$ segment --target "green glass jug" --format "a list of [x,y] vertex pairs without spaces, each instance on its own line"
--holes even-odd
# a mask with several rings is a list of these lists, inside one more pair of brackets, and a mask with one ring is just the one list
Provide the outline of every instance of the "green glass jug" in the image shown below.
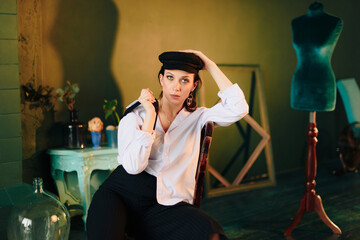
[[68,240],[70,229],[70,216],[68,211],[64,205],[53,195],[43,190],[43,180],[40,178],[35,178],[33,182],[34,192],[20,200],[19,203],[15,204],[11,212],[8,223],[8,239],[11,240],[51,240]]

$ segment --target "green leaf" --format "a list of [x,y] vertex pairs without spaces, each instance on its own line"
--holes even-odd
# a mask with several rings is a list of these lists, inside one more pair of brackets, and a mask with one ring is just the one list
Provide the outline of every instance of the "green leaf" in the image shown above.
[[56,93],[59,94],[63,95],[64,94],[64,90],[60,88],[56,90]]
[[73,93],[69,95],[69,98],[74,99],[76,95],[76,93]]
[[58,97],[58,99],[56,99],[60,102],[63,102],[63,98],[62,97]]
[[80,89],[78,84],[74,84],[73,83],[72,88],[75,93],[79,93]]
[[110,112],[106,112],[105,115],[105,119],[106,119],[113,114],[111,113],[113,112],[108,111]]
[[110,102],[112,106],[116,106],[117,104],[117,100],[115,99]]
[[104,109],[108,110],[110,107],[110,106],[109,102],[108,102],[104,104]]

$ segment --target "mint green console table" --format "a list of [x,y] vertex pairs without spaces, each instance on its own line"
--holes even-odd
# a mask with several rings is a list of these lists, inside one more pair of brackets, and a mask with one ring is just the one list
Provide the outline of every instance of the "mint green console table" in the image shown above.
[[[117,148],[102,147],[98,149],[89,148],[81,149],[54,149],[47,151],[51,157],[51,174],[56,184],[61,202],[67,205],[74,205],[72,204],[82,205],[83,211],[83,221],[86,222],[87,212],[91,201],[90,190],[90,181],[91,173],[95,170],[113,170],[118,166],[117,157]],[[78,181],[78,184],[81,200],[69,191],[69,184],[77,184],[66,181],[64,176],[65,172],[76,172]]]

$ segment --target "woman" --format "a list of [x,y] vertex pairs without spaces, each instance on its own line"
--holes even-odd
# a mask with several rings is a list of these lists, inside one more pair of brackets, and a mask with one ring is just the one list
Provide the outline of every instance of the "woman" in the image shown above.
[[[156,101],[150,89],[143,89],[138,100],[141,104],[123,118],[119,124],[118,137],[118,160],[121,165],[112,173],[95,194],[88,212],[87,225],[88,239],[123,239],[126,232],[137,239],[172,240],[190,240],[227,239],[220,225],[208,214],[192,205],[195,182],[195,176],[200,146],[201,129],[207,121],[212,121],[217,125],[226,126],[239,120],[248,113],[248,106],[241,90],[237,84],[233,84],[221,71],[216,64],[199,51],[188,50],[176,52],[167,52],[160,54],[159,59],[163,65],[158,75],[162,90],[157,114],[153,103]],[[211,108],[196,108],[194,93],[201,82],[198,73],[200,69],[206,70],[212,75],[220,90],[219,97],[223,100]]]

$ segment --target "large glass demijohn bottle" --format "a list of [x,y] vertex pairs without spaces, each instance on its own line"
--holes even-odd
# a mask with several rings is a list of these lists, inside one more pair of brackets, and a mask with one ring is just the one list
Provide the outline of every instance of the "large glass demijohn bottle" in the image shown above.
[[68,211],[64,205],[52,195],[43,190],[43,182],[41,178],[35,178],[33,182],[34,188],[34,192],[27,196],[14,206],[11,212],[8,223],[8,239],[11,240],[64,240],[68,240],[70,229],[70,216]]

